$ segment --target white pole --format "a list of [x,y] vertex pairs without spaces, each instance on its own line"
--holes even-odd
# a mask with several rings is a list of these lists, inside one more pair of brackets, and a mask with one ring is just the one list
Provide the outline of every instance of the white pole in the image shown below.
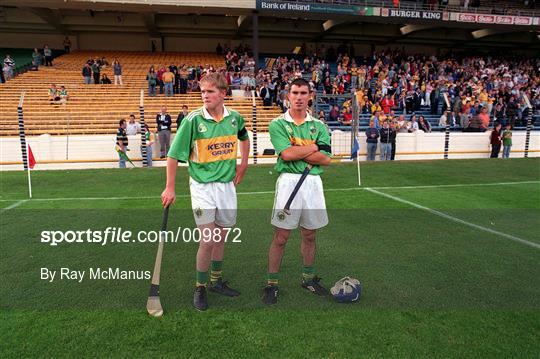
[[[362,185],[362,177],[360,177],[360,154],[356,155],[356,167],[358,170],[358,187],[361,187]],[[360,150],[357,151],[360,152]]]
[[360,148],[358,148],[356,159],[357,165],[358,183],[359,186],[361,186],[361,181],[360,164],[359,158],[360,154]]
[[29,197],[32,198],[32,194],[31,179],[31,173],[30,175],[31,170],[29,167],[27,171],[28,175],[28,185],[29,193]]

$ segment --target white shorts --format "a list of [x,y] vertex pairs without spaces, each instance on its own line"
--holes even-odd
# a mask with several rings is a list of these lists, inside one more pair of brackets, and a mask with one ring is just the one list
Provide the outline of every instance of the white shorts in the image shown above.
[[190,183],[191,200],[195,221],[198,226],[213,223],[222,227],[233,227],[236,223],[237,203],[236,188],[233,182],[224,183],[220,182],[200,183],[190,177],[189,185]]
[[321,228],[328,224],[328,219],[321,177],[317,175],[308,175],[292,202],[290,208],[290,214],[285,214],[283,210],[287,201],[301,176],[301,174],[282,173],[276,183],[276,192],[271,223],[276,227],[289,230],[297,228],[299,225],[306,229],[313,230]]

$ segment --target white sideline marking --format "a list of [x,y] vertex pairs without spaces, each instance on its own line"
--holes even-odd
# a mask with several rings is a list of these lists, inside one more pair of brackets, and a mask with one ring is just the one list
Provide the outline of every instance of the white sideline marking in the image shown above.
[[371,189],[411,189],[440,188],[462,187],[477,186],[492,186],[509,185],[532,184],[536,184],[540,183],[540,181],[522,181],[520,182],[509,182],[487,183],[465,184],[453,184],[431,185],[407,186],[399,186],[377,187],[371,187]]
[[[457,187],[482,186],[516,185],[523,184],[533,184],[540,183],[540,181],[522,181],[520,182],[509,182],[487,183],[455,184],[430,185],[410,186],[370,187],[370,189],[397,189],[434,188]],[[63,201],[86,200],[128,200],[151,199],[161,198],[158,196],[136,196],[132,197],[84,197],[46,198],[41,198],[31,199],[31,201]],[[348,191],[369,190],[365,187],[350,187],[346,188],[332,188],[323,190],[327,192]],[[252,192],[238,192],[237,195],[251,195],[274,194],[276,191],[256,191]],[[185,198],[190,197],[190,194],[178,194],[176,198]],[[15,201],[18,199],[0,199],[0,202],[7,202]],[[23,201],[29,201],[27,199]]]
[[364,188],[368,191],[393,200],[399,202],[412,206],[416,208],[421,209],[433,214],[452,221],[477,229],[491,233],[535,248],[540,250],[540,244],[528,241],[518,237],[501,232],[485,227],[472,223],[465,221],[456,217],[451,216],[445,213],[432,209],[410,201],[388,194],[379,191],[373,188]]
[[1,214],[7,211],[17,207],[22,204],[28,201],[30,199],[26,199],[24,200],[20,200],[15,203],[12,204],[5,208],[3,208],[0,210],[0,214]]

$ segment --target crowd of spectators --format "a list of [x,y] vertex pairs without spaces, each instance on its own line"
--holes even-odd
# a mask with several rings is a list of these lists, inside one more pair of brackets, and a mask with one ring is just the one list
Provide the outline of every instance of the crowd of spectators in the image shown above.
[[56,84],[51,84],[51,85],[48,90],[48,95],[49,103],[52,104],[66,104],[69,97],[67,89],[63,85],[58,88]]
[[[540,107],[540,58],[510,58],[502,56],[454,55],[441,56],[409,55],[397,50],[388,50],[375,53],[370,56],[350,56],[351,48],[343,44],[336,50],[330,47],[322,57],[315,52],[294,58],[278,57],[270,68],[259,70],[256,79],[260,94],[266,105],[277,104],[285,111],[287,107],[286,100],[287,82],[301,75],[310,79],[312,85],[322,96],[355,93],[361,114],[370,114],[372,120],[392,119],[398,114],[404,114],[408,117],[422,109],[434,116],[439,116],[439,126],[445,127],[447,120],[451,125],[473,131],[484,131],[494,121],[516,125],[523,125],[529,112],[522,95],[529,97],[536,112]],[[330,97],[324,101],[330,105],[330,110],[326,115],[327,121],[337,121],[348,124],[351,110],[350,102],[340,103]],[[445,95],[450,105],[446,104]]]
[[114,77],[114,85],[123,85],[122,76],[122,66],[117,58],[114,60],[112,66],[105,57],[97,58],[91,58],[87,60],[82,69],[82,75],[84,84],[112,84],[112,80],[104,72],[102,75],[102,70],[107,67],[111,66],[113,71]]
[[224,68],[218,69],[211,65],[197,65],[181,64],[179,65],[171,64],[167,66],[160,66],[156,71],[156,66],[151,65],[147,73],[146,78],[149,96],[156,96],[159,88],[159,94],[163,94],[166,96],[173,96],[176,94],[184,94],[190,92],[200,91],[199,82],[202,77],[207,73],[218,71],[224,71]]
[[[34,48],[34,49],[31,55],[32,59],[31,66],[28,68],[35,71],[43,64],[46,66],[52,66],[53,57],[52,55],[52,51],[46,43],[42,49]],[[15,70],[16,64],[10,54],[7,54],[2,64],[2,82],[6,82],[13,78],[15,74]]]

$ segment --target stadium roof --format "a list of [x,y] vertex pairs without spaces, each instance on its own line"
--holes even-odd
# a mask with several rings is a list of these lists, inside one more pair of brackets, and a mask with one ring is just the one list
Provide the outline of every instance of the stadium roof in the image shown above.
[[413,44],[431,45],[440,48],[507,48],[540,50],[538,17],[476,14],[460,14],[456,12],[434,11],[341,5],[326,5],[277,1],[245,0],[232,2],[226,1],[205,1],[203,6],[197,6],[201,1],[161,0],[84,1],[78,0],[4,0],[1,13],[0,31],[13,33],[76,34],[86,32],[107,32],[146,33],[154,37],[196,37],[241,39],[248,41],[252,38],[253,16],[257,16],[259,39],[295,39],[308,42],[348,42],[390,46]]

